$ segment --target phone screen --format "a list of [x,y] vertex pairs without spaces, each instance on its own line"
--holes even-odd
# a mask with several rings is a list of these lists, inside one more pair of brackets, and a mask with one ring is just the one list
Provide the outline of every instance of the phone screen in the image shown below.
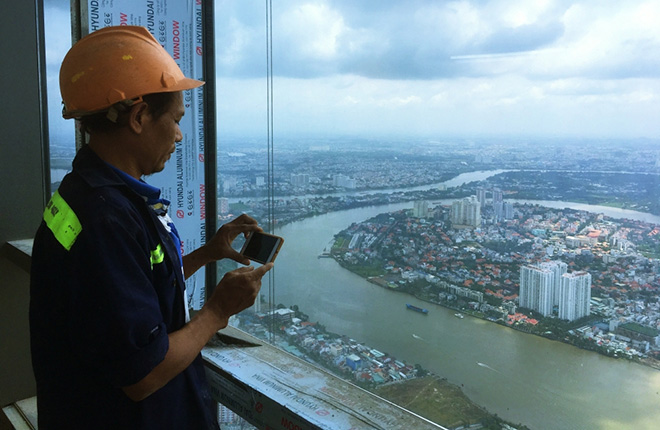
[[251,233],[243,247],[241,253],[251,260],[255,261],[262,264],[265,264],[274,260],[283,242],[281,237],[259,232]]

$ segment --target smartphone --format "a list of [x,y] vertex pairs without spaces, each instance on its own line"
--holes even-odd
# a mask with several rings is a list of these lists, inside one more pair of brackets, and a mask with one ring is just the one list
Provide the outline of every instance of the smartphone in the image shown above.
[[281,237],[262,232],[251,232],[248,236],[241,250],[241,254],[253,261],[264,264],[274,261],[284,241],[285,240]]

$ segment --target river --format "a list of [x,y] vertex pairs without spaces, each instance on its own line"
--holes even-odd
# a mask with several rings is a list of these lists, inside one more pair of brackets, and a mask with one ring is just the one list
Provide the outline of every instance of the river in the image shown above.
[[[656,429],[660,426],[660,372],[626,360],[617,360],[470,317],[458,320],[452,310],[419,301],[404,294],[383,289],[340,267],[334,260],[316,258],[331,242],[333,235],[354,222],[360,222],[377,214],[412,207],[412,202],[354,209],[326,214],[286,225],[276,232],[286,238],[275,268],[276,295],[273,302],[288,305],[296,304],[315,321],[321,322],[330,331],[346,335],[410,363],[416,363],[462,387],[465,394],[478,404],[512,422],[525,424],[534,430],[575,430]],[[571,207],[594,210],[612,216],[634,218],[660,223],[660,217],[606,207],[593,207],[565,202],[550,202],[553,207]],[[406,302],[429,308],[427,317],[404,308]]]

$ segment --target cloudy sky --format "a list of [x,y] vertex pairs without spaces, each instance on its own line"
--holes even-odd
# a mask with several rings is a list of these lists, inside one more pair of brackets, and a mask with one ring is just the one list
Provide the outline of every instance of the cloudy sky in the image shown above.
[[[458,136],[463,135],[519,135],[645,137],[660,139],[660,0],[591,0],[569,1],[535,0],[453,1],[426,0],[274,0],[273,9],[274,118],[276,135],[291,133],[304,135],[329,134]],[[225,133],[258,135],[266,129],[266,101],[265,2],[261,0],[216,0],[216,17],[219,126]],[[47,0],[47,23],[67,20],[68,0]],[[57,67],[69,40],[66,31],[64,37],[49,39],[49,68]]]

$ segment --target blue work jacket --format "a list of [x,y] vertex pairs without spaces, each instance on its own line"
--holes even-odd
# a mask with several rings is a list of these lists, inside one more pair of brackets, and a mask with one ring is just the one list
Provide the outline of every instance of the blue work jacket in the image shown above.
[[34,242],[31,277],[30,324],[33,367],[37,384],[39,429],[217,429],[216,406],[210,396],[200,354],[192,364],[163,387],[143,401],[134,402],[125,395],[122,388],[139,382],[164,359],[169,346],[168,334],[180,329],[186,324],[185,287],[178,247],[156,214],[122,176],[87,147],[83,147],[76,156],[73,167],[47,206]]

